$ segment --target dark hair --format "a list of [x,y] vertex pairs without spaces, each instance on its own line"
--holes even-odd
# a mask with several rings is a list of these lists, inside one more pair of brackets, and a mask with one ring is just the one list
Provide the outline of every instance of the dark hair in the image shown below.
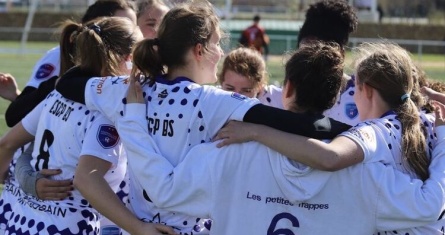
[[397,118],[401,123],[402,127],[402,155],[404,160],[408,163],[408,167],[413,170],[420,179],[424,180],[429,177],[428,167],[430,162],[427,156],[426,149],[426,140],[419,116],[419,107],[409,98],[403,98],[406,94],[410,95],[413,91],[415,84],[413,72],[413,64],[409,53],[398,45],[386,43],[364,43],[354,50],[358,53],[359,57],[356,63],[356,82],[358,85],[357,89],[361,89],[362,84],[366,84],[375,89],[390,108],[396,112]]
[[134,2],[125,0],[97,0],[94,4],[90,5],[85,13],[81,19],[81,21],[83,24],[89,21],[99,17],[112,16],[114,16],[116,11],[121,10],[133,9],[136,13],[137,10],[135,5]]
[[285,83],[290,82],[295,87],[296,95],[295,106],[302,109],[309,113],[319,114],[332,107],[335,102],[338,93],[342,84],[343,68],[344,58],[338,43],[317,41],[304,46],[297,50],[286,63],[285,68]]
[[219,30],[219,21],[211,6],[207,4],[187,4],[179,5],[170,10],[163,19],[159,28],[158,34],[158,38],[154,39],[144,39],[135,46],[133,53],[133,57],[134,65],[145,75],[152,79],[165,73],[164,66],[170,69],[181,66],[186,65],[186,54],[188,50],[198,44],[202,44],[205,51],[207,51],[210,39],[214,32]]
[[353,8],[344,0],[326,0],[311,4],[306,13],[306,18],[298,34],[297,43],[298,47],[303,38],[310,37],[315,37],[315,39],[325,41],[333,41],[339,44],[343,48],[346,46],[349,38],[349,34],[355,31],[358,24],[358,20]]
[[66,52],[65,46],[71,47],[72,41],[76,46],[75,51],[77,52],[73,58],[72,55],[63,55],[62,58],[68,59],[83,70],[96,76],[115,76],[120,75],[120,63],[123,57],[131,54],[132,46],[141,38],[140,33],[136,33],[136,30],[140,30],[129,19],[121,17],[104,17],[89,22],[84,25],[70,21],[66,21],[63,25],[61,44],[61,51]]
[[261,18],[260,19],[260,15],[255,15],[253,19],[254,22],[259,22]]

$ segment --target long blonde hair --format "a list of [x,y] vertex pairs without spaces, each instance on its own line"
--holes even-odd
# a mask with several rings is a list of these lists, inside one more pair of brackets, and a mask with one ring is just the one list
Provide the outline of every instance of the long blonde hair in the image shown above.
[[382,98],[397,115],[397,119],[401,122],[402,128],[402,153],[409,168],[413,170],[420,179],[424,180],[429,177],[429,173],[428,168],[430,161],[427,155],[426,146],[426,140],[419,116],[419,109],[410,97],[416,87],[415,81],[414,66],[409,53],[404,49],[397,45],[389,43],[364,43],[355,50],[359,56],[356,62],[357,83],[360,85],[366,84],[375,89],[379,93]]

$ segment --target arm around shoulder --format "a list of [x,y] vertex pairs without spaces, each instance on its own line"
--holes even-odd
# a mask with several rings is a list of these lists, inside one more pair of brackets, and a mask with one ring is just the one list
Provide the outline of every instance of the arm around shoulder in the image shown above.
[[257,104],[248,110],[242,121],[265,125],[282,131],[318,139],[332,139],[344,131],[348,130],[351,126],[320,115],[309,115],[296,113],[260,104]]

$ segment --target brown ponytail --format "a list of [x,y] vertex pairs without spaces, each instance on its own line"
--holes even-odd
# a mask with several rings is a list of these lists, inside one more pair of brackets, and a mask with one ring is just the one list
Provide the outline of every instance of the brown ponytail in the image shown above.
[[68,69],[74,66],[75,48],[75,41],[79,32],[82,28],[82,25],[70,20],[67,20],[61,24],[60,28],[62,29],[60,43],[59,42],[61,52],[60,56],[60,75],[64,74]]
[[190,49],[198,44],[202,45],[205,51],[208,50],[209,42],[213,33],[219,31],[219,21],[211,6],[207,1],[203,2],[196,2],[178,5],[169,11],[165,16],[159,27],[157,39],[146,39],[137,44],[133,52],[133,62],[141,72],[152,79],[157,76],[165,73],[164,67],[167,69],[177,68],[186,65],[186,59],[187,53]]
[[133,50],[133,60],[134,66],[136,66],[140,71],[143,74],[147,77],[153,82],[155,77],[164,74],[164,69],[162,61],[158,52],[160,48],[160,44],[159,39],[145,39],[136,44]]
[[75,65],[80,67],[83,70],[95,76],[113,76],[122,75],[120,66],[125,57],[130,55],[134,44],[141,39],[142,35],[139,30],[129,19],[121,17],[104,17],[89,22],[83,25],[68,21],[63,25],[61,42],[60,42],[62,54],[61,63],[65,71]]
[[420,120],[419,113],[419,109],[410,97],[415,87],[413,64],[410,56],[408,52],[402,48],[396,45],[387,43],[364,43],[357,50],[361,56],[357,61],[357,81],[359,85],[364,83],[376,89],[382,98],[397,115],[397,119],[401,122],[402,127],[402,154],[407,165],[420,179],[424,180],[429,177],[428,167],[430,162],[426,150],[426,138]]

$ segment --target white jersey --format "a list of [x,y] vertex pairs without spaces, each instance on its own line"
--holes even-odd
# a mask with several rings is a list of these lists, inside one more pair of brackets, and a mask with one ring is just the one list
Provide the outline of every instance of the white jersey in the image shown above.
[[282,109],[284,108],[282,102],[282,88],[272,85],[266,85],[258,95],[257,97],[261,102],[262,104]]
[[38,88],[40,84],[45,81],[54,76],[59,76],[60,70],[60,47],[58,46],[47,51],[45,55],[35,64],[32,72],[28,82],[26,85],[31,87]]
[[[126,168],[126,160],[120,139],[115,128],[106,118],[96,111],[90,111],[83,105],[63,98],[57,91],[53,91],[32,111],[22,120],[23,127],[31,134],[35,136],[35,142],[31,164],[37,171],[43,169],[62,169],[62,173],[53,177],[53,179],[73,179],[80,155],[92,155],[112,163],[112,167],[105,176],[112,189],[116,191],[125,174]],[[13,207],[14,219],[9,221],[6,230],[8,234],[18,234],[27,230],[31,234],[82,234],[99,234],[99,222],[100,216],[83,197],[78,190],[73,190],[71,196],[61,201],[44,201],[29,195],[22,196]],[[24,221],[34,221],[29,223]]]
[[358,111],[354,99],[355,88],[354,75],[348,81],[344,90],[340,94],[335,104],[329,109],[324,112],[324,115],[341,122],[354,126],[360,122]]
[[[367,121],[360,124],[341,134],[352,139],[361,146],[365,153],[365,158],[375,155],[385,156],[384,160],[386,164],[390,165],[399,171],[409,176],[413,179],[419,179],[419,177],[412,171],[404,160],[400,148],[402,134],[401,123],[397,119],[395,114],[391,113],[381,118]],[[426,234],[430,235],[437,234],[437,235],[442,234],[445,227],[445,219],[441,219],[433,223],[419,227],[394,231],[378,232],[374,234],[399,234],[422,235]],[[426,136],[428,149],[428,157],[431,157],[432,152],[437,140],[435,136],[432,128],[434,125],[434,117],[427,114],[421,113],[421,119],[423,124],[427,131],[428,135]],[[374,141],[369,141],[369,137],[374,135],[369,133],[377,133],[376,135],[378,146],[373,146],[369,145]]]
[[[179,77],[173,81],[167,81],[162,77],[158,77],[153,85],[144,84],[143,89],[144,97],[147,101],[147,112],[142,115],[145,120],[145,124],[142,128],[152,135],[162,152],[174,166],[182,161],[185,154],[194,146],[201,143],[208,142],[214,137],[219,129],[229,120],[242,120],[246,112],[254,105],[260,102],[256,99],[250,99],[236,93],[224,91],[212,86],[200,86],[187,78]],[[128,77],[91,78],[86,86],[85,101],[89,109],[98,110],[114,122],[123,116],[126,105],[125,97],[128,86]],[[130,204],[133,211],[141,220],[166,224],[173,227],[178,233],[187,234],[198,234],[203,228],[195,228],[197,218],[156,208],[147,195],[141,184],[146,185],[144,181],[134,182],[135,178],[130,169]]]
[[[136,175],[147,182],[147,195],[160,207],[174,211],[213,219],[211,234],[303,234],[346,235],[371,234],[376,230],[390,230],[418,226],[436,220],[444,209],[445,165],[445,126],[438,135],[442,146],[434,149],[434,159],[430,167],[431,177],[424,182],[410,177],[383,163],[381,155],[367,156],[363,162],[339,171],[331,172],[315,170],[292,161],[280,154],[256,142],[232,145],[217,149],[214,143],[198,145],[191,150],[180,164],[175,167],[165,158],[161,156],[152,138],[141,127],[145,125],[145,120],[140,118],[143,107],[137,104],[116,124],[128,154],[129,165]],[[365,137],[374,142],[373,149],[378,145],[376,136]]]
[[[15,163],[17,159],[21,154],[23,148],[27,147],[25,146],[15,152],[15,154],[8,170],[8,179],[5,183],[3,192],[0,197],[0,233],[2,235],[11,212],[11,205],[15,203],[18,197],[25,194],[20,188],[18,183],[15,179],[14,175],[14,171]],[[26,86],[28,86],[36,88],[43,82],[54,76],[59,74],[60,68],[60,47],[58,46],[51,49],[42,57],[39,60],[34,66],[32,73]]]

